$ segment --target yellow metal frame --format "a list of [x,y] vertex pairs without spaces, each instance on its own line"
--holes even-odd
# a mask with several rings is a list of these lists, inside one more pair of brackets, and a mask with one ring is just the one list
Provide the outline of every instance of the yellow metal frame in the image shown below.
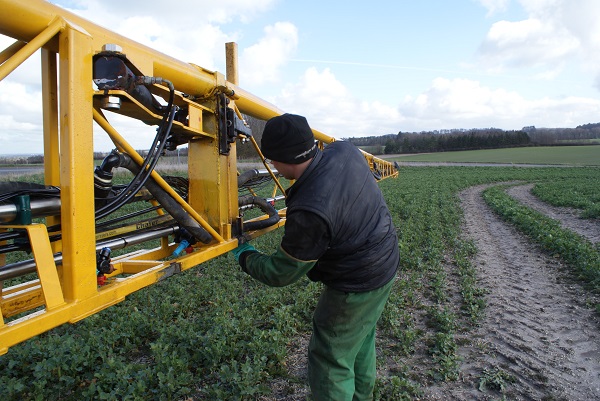
[[[9,347],[67,322],[75,322],[123,300],[129,294],[234,249],[239,241],[232,234],[232,226],[239,216],[235,143],[228,155],[220,154],[216,95],[225,93],[238,116],[244,114],[265,120],[284,113],[276,107],[245,91],[237,85],[236,46],[228,43],[227,79],[220,73],[179,61],[103,28],[42,0],[0,0],[0,33],[15,39],[15,43],[0,53],[0,81],[7,76],[36,51],[41,50],[42,71],[44,146],[44,175],[46,184],[61,187],[61,217],[47,217],[46,224],[0,225],[0,230],[27,230],[37,270],[37,279],[7,288],[0,287],[0,354],[6,353]],[[114,271],[106,285],[98,286],[96,278],[96,239],[93,194],[93,127],[94,121],[107,133],[119,151],[127,154],[141,166],[143,159],[111,125],[102,112],[99,99],[108,93],[94,91],[92,85],[93,57],[107,44],[117,44],[131,63],[145,75],[169,80],[177,90],[175,103],[189,107],[189,124],[174,123],[173,129],[188,139],[188,161],[189,193],[187,201],[181,198],[157,172],[152,172],[152,179],[214,238],[209,244],[195,244],[193,252],[174,258],[170,257],[176,245],[163,238],[159,247],[135,252],[113,258]],[[109,95],[118,96],[125,106],[118,112],[145,122],[159,122],[160,118],[123,91],[110,91]],[[397,172],[390,163],[365,153],[369,165],[384,177],[395,177]],[[61,241],[50,243],[46,227],[61,224]],[[251,233],[247,236],[253,238],[282,226],[285,221],[285,210],[281,210],[281,222],[271,227]],[[324,144],[334,142],[333,138],[314,129],[315,138]],[[154,84],[153,93],[167,93],[165,86]],[[62,264],[57,266],[53,255],[62,252]],[[284,190],[278,180],[272,193]],[[22,315],[11,322],[4,318]],[[259,155],[258,144],[250,137]]]

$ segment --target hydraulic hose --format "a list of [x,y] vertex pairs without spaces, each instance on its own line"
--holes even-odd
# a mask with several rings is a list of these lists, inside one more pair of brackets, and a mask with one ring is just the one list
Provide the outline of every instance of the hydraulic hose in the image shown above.
[[[142,167],[138,171],[135,177],[123,192],[96,211],[96,221],[112,213],[128,202],[146,182],[155,166],[167,143],[177,108],[174,104],[174,86],[170,81],[157,77],[138,76],[135,81],[136,85],[166,84],[169,89],[169,99],[162,119],[151,147]],[[100,182],[103,177],[103,174],[96,174],[101,179],[96,181],[96,183]],[[102,195],[102,190],[98,191],[98,185],[95,190]],[[110,167],[110,165],[106,166],[101,167]]]
[[248,222],[243,224],[243,232],[257,230],[269,227],[280,221],[280,217],[277,211],[274,206],[267,202],[265,199],[251,195],[247,195],[242,197],[238,198],[238,204],[240,207],[250,205],[255,205],[259,207],[262,211],[270,216],[266,219],[255,221]]
[[260,170],[256,169],[252,169],[240,174],[238,177],[238,187],[242,187],[247,182],[257,177],[261,176]]
[[[184,210],[178,202],[167,193],[156,183],[151,176],[145,183],[146,188],[154,197],[181,226],[187,230],[198,240],[204,243],[209,243],[213,238],[205,229]],[[120,159],[119,166],[127,169],[135,175],[139,172],[140,168],[129,155],[123,154],[119,154]]]

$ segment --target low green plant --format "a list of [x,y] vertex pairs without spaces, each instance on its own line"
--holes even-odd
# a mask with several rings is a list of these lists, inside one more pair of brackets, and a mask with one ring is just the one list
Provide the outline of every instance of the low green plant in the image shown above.
[[573,179],[560,179],[538,183],[532,188],[532,192],[535,196],[548,203],[557,206],[571,207],[581,209],[581,217],[587,219],[600,219],[600,185],[600,176],[597,174],[586,177],[582,177]]
[[481,376],[479,379],[479,384],[478,386],[479,390],[483,392],[489,390],[498,391],[502,393],[506,391],[508,385],[514,382],[515,378],[501,368],[497,366],[491,368],[484,368]]
[[457,345],[454,337],[451,333],[437,332],[431,341],[432,345],[430,349],[433,358],[436,363],[429,373],[435,380],[442,381],[449,381],[456,380],[458,377],[459,359],[457,355]]
[[374,401],[408,401],[413,400],[422,395],[422,391],[419,385],[405,377],[391,376],[392,377],[379,378],[377,379],[374,393]]

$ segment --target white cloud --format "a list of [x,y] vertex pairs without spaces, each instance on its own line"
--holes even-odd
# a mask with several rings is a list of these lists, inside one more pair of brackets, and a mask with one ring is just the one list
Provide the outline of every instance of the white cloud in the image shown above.
[[163,25],[152,16],[135,16],[123,20],[115,31],[131,39],[184,62],[190,62],[208,69],[215,70],[219,60],[224,59],[224,43],[235,39],[226,34],[217,26],[210,24],[200,24],[186,29],[185,40],[181,40],[182,31]]
[[399,115],[395,108],[378,102],[369,103],[358,100],[348,90],[335,76],[328,67],[322,71],[312,67],[307,69],[298,82],[286,85],[279,96],[275,99],[275,103],[287,112],[304,115],[312,127],[321,131],[326,134],[337,138],[367,136],[372,136],[397,132]]
[[584,71],[592,71],[600,83],[600,27],[596,21],[600,11],[600,3],[596,0],[518,0],[528,15],[526,19],[518,21],[498,21],[492,25],[479,50],[481,64],[493,71],[502,71],[509,68],[536,68],[538,77],[555,78],[567,64],[574,64]]
[[534,125],[542,127],[570,127],[591,121],[596,121],[600,111],[600,100],[574,97],[568,97],[560,99],[546,98],[530,100],[524,98],[516,92],[482,86],[479,82],[473,80],[436,78],[429,89],[415,98],[406,98],[400,106],[400,112],[405,118],[402,130],[411,131],[457,128],[486,128],[491,126],[503,129],[518,129],[528,125]]
[[0,138],[0,153],[10,152],[13,153],[27,153],[34,150],[40,154],[43,146],[42,123],[42,116],[41,105],[42,97],[39,86],[22,84],[6,79],[0,82],[0,125],[2,134]]
[[431,88],[414,98],[407,98],[400,106],[401,113],[411,120],[419,121],[426,126],[431,124],[428,120],[437,121],[431,129],[456,128],[486,126],[485,122],[492,120],[497,121],[510,120],[518,116],[523,110],[524,101],[518,94],[500,89],[495,91],[481,86],[479,82],[470,80],[462,79],[449,80],[444,78],[438,78],[433,81]]
[[243,50],[239,60],[240,68],[240,81],[249,83],[253,86],[268,83],[278,82],[280,78],[279,73],[280,69],[284,66],[296,50],[298,43],[298,32],[296,27],[292,24],[288,22],[278,22],[273,25],[268,26],[264,28],[264,36],[255,44]]
[[491,68],[500,70],[512,67],[535,67],[542,66],[546,69],[555,69],[557,64],[563,63],[567,58],[575,56],[580,45],[578,39],[569,33],[566,29],[557,27],[551,23],[537,19],[529,19],[515,22],[500,21],[493,24],[480,48],[483,64]]
[[502,12],[502,11],[506,10],[507,7],[510,0],[477,0],[477,2],[478,2],[488,10],[488,16],[490,16],[498,12]]
[[490,127],[513,130],[532,125],[540,127],[570,127],[597,120],[600,110],[600,100],[578,97],[526,99],[516,91],[487,87],[475,80],[437,78],[433,80],[430,87],[417,96],[404,98],[397,107],[375,102],[364,102],[359,100],[335,76],[330,69],[318,70],[314,67],[306,70],[296,83],[286,85],[273,102],[287,112],[304,115],[312,127],[337,138],[394,134],[400,131],[417,132],[429,130],[460,128],[486,128]]

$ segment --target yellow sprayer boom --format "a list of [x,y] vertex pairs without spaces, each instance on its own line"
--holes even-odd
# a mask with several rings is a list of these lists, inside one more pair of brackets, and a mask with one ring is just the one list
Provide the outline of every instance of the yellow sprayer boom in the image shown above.
[[[265,161],[246,121],[250,117],[264,121],[284,112],[237,86],[236,44],[227,44],[227,76],[170,57],[103,28],[42,0],[0,0],[0,33],[16,41],[0,53],[0,81],[7,77],[35,52],[41,52],[44,182],[0,182],[0,355],[12,346],[67,322],[75,322],[123,300],[129,294],[234,249],[239,243],[275,229],[285,224],[285,207],[277,207],[285,197],[284,183]],[[107,118],[116,114],[147,123],[155,139],[148,152],[137,152],[130,143],[126,132],[119,132]],[[164,153],[182,148],[188,151],[184,177],[160,175],[155,166]],[[260,168],[239,173],[235,147],[242,141],[253,143]],[[115,149],[98,164],[94,162],[94,128],[111,139]],[[398,173],[391,163],[364,153],[376,179],[395,177]],[[130,181],[120,184],[112,173],[118,168],[125,169]],[[254,183],[274,185],[267,196],[253,190]],[[314,129],[320,148],[335,140]],[[256,208],[254,218],[244,219],[244,210]]]

